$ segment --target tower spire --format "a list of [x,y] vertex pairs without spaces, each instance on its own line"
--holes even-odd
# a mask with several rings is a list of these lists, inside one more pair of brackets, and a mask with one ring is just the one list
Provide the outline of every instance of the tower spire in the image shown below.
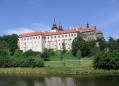
[[89,24],[87,20],[87,29],[89,26]]

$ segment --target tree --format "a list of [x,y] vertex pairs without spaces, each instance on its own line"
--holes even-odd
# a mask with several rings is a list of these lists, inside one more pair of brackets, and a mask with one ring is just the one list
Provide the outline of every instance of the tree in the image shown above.
[[11,46],[9,46],[11,54],[12,55],[14,55],[15,50],[18,49],[18,44],[17,46],[18,39],[18,35],[17,34],[13,34],[10,36],[10,40],[9,45]]
[[91,48],[94,48],[96,44],[96,40],[94,39],[88,41]]
[[62,63],[63,55],[63,51],[61,51],[60,59]]
[[106,48],[105,41],[104,41],[101,39],[97,39],[97,42],[99,42],[99,46],[100,50],[104,50]]
[[89,43],[84,40],[81,36],[77,36],[73,41],[72,46],[72,55],[76,56],[77,51],[80,50],[82,53],[82,57],[84,57],[88,55],[89,53],[90,55],[90,47]]
[[7,42],[6,41],[2,41],[2,43],[0,43],[0,56],[7,57],[5,56],[10,56],[10,54],[8,46],[9,46]]
[[41,58],[44,58],[44,61],[47,61],[50,56],[48,51],[46,47],[43,52],[40,54]]
[[65,42],[62,43],[63,53],[65,53],[66,52],[65,47]]
[[[78,56],[79,60],[81,59],[82,55],[81,57],[82,54],[80,50],[78,50],[76,56],[77,58]],[[80,65],[80,60],[79,62]]]
[[16,49],[14,54],[13,57],[18,58],[22,55],[22,51],[18,49]]
[[118,50],[118,42],[115,40],[113,40],[108,43],[109,51],[111,52],[115,50]]

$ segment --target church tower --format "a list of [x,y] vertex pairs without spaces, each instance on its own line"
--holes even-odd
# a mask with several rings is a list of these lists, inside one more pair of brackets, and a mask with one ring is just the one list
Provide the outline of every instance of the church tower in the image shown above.
[[52,26],[51,32],[57,32],[58,30],[58,28],[56,26],[55,20],[54,18],[53,28]]
[[59,31],[60,31],[64,30],[62,28],[61,22],[60,20]]

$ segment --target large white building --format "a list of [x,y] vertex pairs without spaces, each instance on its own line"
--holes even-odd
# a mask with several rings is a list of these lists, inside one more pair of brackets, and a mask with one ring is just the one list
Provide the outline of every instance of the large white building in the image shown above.
[[55,19],[53,25],[53,26],[51,30],[51,32],[43,31],[45,32],[39,32],[25,33],[20,36],[19,35],[18,42],[18,46],[20,50],[24,50],[22,51],[24,52],[31,49],[34,51],[42,52],[42,51],[44,48],[53,49],[55,50],[53,51],[57,50],[61,50],[62,48],[62,43],[65,42],[65,46],[67,50],[70,50],[71,48],[72,43],[73,39],[79,35],[83,37],[84,40],[95,39],[97,39],[97,37],[100,33],[100,36],[98,36],[103,38],[103,35],[101,31],[95,29],[97,28],[95,26],[91,27],[88,26],[88,24],[87,24],[87,28],[75,28],[71,29],[71,28],[67,30],[63,30],[60,22],[59,29],[56,27]]

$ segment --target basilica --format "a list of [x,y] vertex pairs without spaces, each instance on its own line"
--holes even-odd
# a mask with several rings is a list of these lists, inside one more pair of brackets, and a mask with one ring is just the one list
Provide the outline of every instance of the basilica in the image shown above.
[[93,26],[89,27],[89,23],[87,23],[87,27],[84,28],[80,27],[72,28],[65,30],[62,29],[61,21],[59,27],[59,29],[56,24],[55,19],[54,20],[53,27],[51,28],[51,32],[46,31],[38,32],[25,33],[20,36],[19,35],[18,42],[18,46],[21,51],[22,49],[24,53],[26,51],[32,49],[32,51],[35,51],[42,52],[44,48],[53,49],[54,49],[54,51],[58,50],[62,50],[62,43],[65,42],[66,51],[67,50],[69,51],[71,48],[73,39],[79,35],[83,37],[83,39],[87,41],[92,39],[96,39],[95,40],[102,38],[100,39],[104,39],[103,34],[100,30],[96,29],[96,26]]

